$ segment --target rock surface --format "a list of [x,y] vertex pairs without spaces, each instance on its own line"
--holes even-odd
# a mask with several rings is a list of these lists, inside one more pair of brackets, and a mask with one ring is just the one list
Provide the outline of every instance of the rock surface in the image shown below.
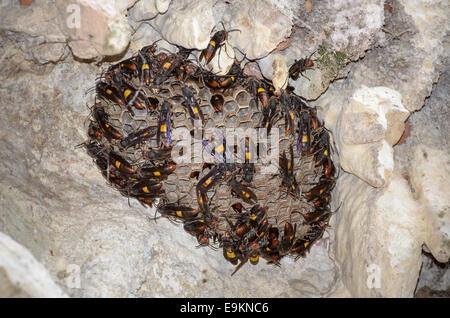
[[163,15],[159,15],[154,19],[149,22],[161,35],[162,37],[170,43],[180,45],[186,48],[192,48],[200,50],[206,48],[210,39],[210,33],[215,26],[215,22],[213,14],[213,2],[205,0],[192,2],[187,0],[175,1],[170,7],[170,10]]
[[[67,11],[68,3],[41,0],[24,7],[13,1],[0,3],[0,105],[0,147],[0,230],[27,248],[39,262],[30,261],[42,274],[41,262],[61,291],[59,296],[102,297],[323,297],[330,296],[413,297],[422,261],[421,253],[423,244],[439,262],[448,262],[450,225],[448,194],[449,164],[448,92],[449,6],[446,1],[362,1],[357,8],[350,0],[330,1],[233,1],[227,2],[149,1],[105,1],[81,0],[73,2],[81,9],[81,27],[72,29],[66,22],[75,11]],[[84,149],[75,147],[85,140],[87,105],[93,105],[93,94],[84,94],[94,83],[102,68],[87,62],[122,58],[163,37],[158,46],[174,52],[176,44],[201,50],[209,43],[211,29],[222,30],[222,21],[227,30],[241,29],[229,34],[228,45],[246,52],[248,58],[257,59],[265,76],[276,80],[279,86],[295,59],[313,56],[315,67],[294,83],[298,94],[313,100],[333,137],[335,148],[334,159],[343,169],[334,192],[332,226],[324,238],[318,241],[307,258],[297,261],[284,258],[281,269],[261,263],[256,266],[246,265],[231,279],[232,266],[224,260],[220,252],[204,248],[195,249],[196,240],[166,220],[150,221],[155,212],[126,199],[108,187]],[[8,295],[47,295],[32,286],[15,291],[14,265],[0,272],[0,280],[12,288]],[[80,286],[68,285],[66,280],[79,268]],[[407,121],[412,133],[401,137],[407,117],[414,111]],[[14,264],[21,264],[21,258],[6,257]],[[439,78],[430,98],[424,101]],[[236,58],[243,59],[239,51],[235,50]]]
[[425,244],[437,261],[444,263],[448,262],[450,255],[450,205],[448,179],[450,175],[449,162],[450,164],[449,139],[450,130],[447,120],[448,116],[449,96],[450,73],[448,69],[441,75],[440,80],[435,86],[431,96],[426,100],[424,108],[419,112],[412,114],[408,121],[412,131],[402,144],[395,147],[395,154],[397,159],[399,170],[409,181],[415,198],[423,204],[425,210],[428,229]]
[[130,10],[130,18],[136,22],[141,21],[153,19],[155,17],[159,14],[163,14],[168,10],[171,0],[148,0],[146,1],[140,1],[135,4]]
[[27,249],[13,240],[6,234],[0,232],[0,297],[44,297],[59,298],[67,296],[61,289],[52,279],[48,272],[43,265],[39,263]]
[[[411,115],[408,125],[416,136],[401,139],[403,144],[392,148],[398,141],[403,131],[409,113],[422,107],[425,99],[431,92],[431,84],[436,80],[442,70],[448,70],[448,37],[444,31],[449,25],[447,18],[440,13],[449,5],[439,0],[432,5],[427,2],[401,2],[390,2],[389,10],[385,10],[385,35],[379,39],[379,45],[367,52],[363,60],[352,67],[347,78],[332,84],[326,93],[315,103],[320,107],[327,126],[333,133],[339,161],[342,168],[354,176],[343,173],[335,192],[335,207],[342,205],[336,218],[336,259],[341,265],[344,283],[353,296],[384,297],[400,296],[412,298],[420,271],[422,246],[424,242],[435,258],[441,262],[448,262],[448,187],[443,180],[448,180],[448,145],[442,147],[440,140],[446,145],[448,138],[448,123],[443,121],[448,110],[448,80],[444,74],[440,80],[436,92],[426,103],[422,110]],[[390,93],[384,98],[377,97],[376,107],[369,106],[378,88]],[[387,106],[391,110],[381,117],[379,111],[373,111]],[[379,288],[374,288],[374,276],[379,273]],[[419,13],[425,6],[430,10]],[[425,20],[434,21],[426,25]]]
[[381,187],[388,184],[394,168],[394,162],[392,145],[396,143],[403,132],[404,122],[410,113],[403,107],[399,93],[387,87],[370,87],[362,86],[356,87],[354,91],[348,90],[338,90],[339,98],[332,93],[322,99],[322,105],[330,108],[325,118],[326,124],[335,134],[335,142],[339,156],[341,167],[346,171],[356,175],[374,187]]
[[424,215],[420,205],[414,200],[406,180],[396,174],[386,188],[377,189],[349,174],[344,174],[339,178],[335,200],[342,205],[339,211],[340,216],[335,218],[336,238],[336,257],[339,261],[343,275],[344,284],[353,296],[364,297],[412,297],[418,279],[421,263],[421,246],[423,242],[425,230],[421,225],[424,219]]

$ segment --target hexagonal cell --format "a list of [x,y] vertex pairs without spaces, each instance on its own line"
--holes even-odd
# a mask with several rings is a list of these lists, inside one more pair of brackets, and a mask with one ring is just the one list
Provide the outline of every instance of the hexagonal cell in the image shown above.
[[250,109],[254,110],[258,110],[261,105],[260,104],[259,100],[258,100],[254,98],[250,100],[249,105]]
[[167,198],[169,201],[170,202],[177,202],[179,199],[179,194],[178,196],[177,192],[173,191],[168,191],[167,187],[165,185],[166,190],[166,194]]
[[201,106],[201,110],[203,113],[203,115],[211,115],[214,111],[210,105],[208,104],[204,104],[202,105]]
[[123,126],[122,121],[120,121],[116,119],[110,119],[109,122],[111,125],[121,130]]
[[177,174],[179,175],[179,179],[189,179],[190,177],[189,178],[191,171],[191,167],[189,166],[177,166]]
[[[146,116],[148,111],[147,110],[146,108],[142,109],[138,109],[134,107],[132,107],[133,111],[135,115],[135,117],[140,118],[142,118]],[[144,102],[143,105],[145,105]]]
[[186,113],[183,111],[178,111],[180,112],[176,112],[175,115],[176,120],[179,121],[179,120],[184,121],[186,118]]
[[247,108],[240,108],[237,114],[238,117],[243,118],[241,119],[247,118],[248,114],[249,116],[250,111],[249,107],[245,107]]
[[253,115],[251,117],[252,122],[255,123],[255,127],[256,126],[260,123],[262,118],[262,114],[258,112],[259,113],[253,113]]
[[182,91],[181,86],[181,84],[177,82],[174,82],[170,84],[170,88],[171,87],[173,92],[180,92]]
[[134,128],[130,125],[125,124],[124,126],[123,124],[123,131],[126,132],[127,135],[133,132],[134,132]]
[[169,175],[164,183],[166,185],[166,189],[170,190],[171,191],[176,191],[177,189],[178,180],[177,175],[172,173],[172,174]]
[[188,192],[190,190],[191,186],[191,182],[186,180],[181,180],[181,178],[178,182],[177,192]]
[[215,112],[213,115],[212,120],[213,118],[213,121],[217,124],[215,125],[224,124],[224,122],[225,114],[222,112]]
[[209,101],[211,94],[210,90],[208,88],[202,87],[204,88],[201,88],[198,95],[201,100],[204,101]]
[[234,115],[233,116],[227,117],[226,123],[226,127],[230,128],[234,128],[238,127],[238,126],[240,122],[238,117]]
[[245,91],[242,91],[238,93],[236,97],[236,101],[240,106],[245,105],[243,106],[249,105],[251,98],[252,98],[249,93]]
[[124,112],[123,114],[122,112],[121,122],[124,124],[129,124],[134,123],[134,118],[132,118],[132,117],[128,112]]
[[222,111],[224,106],[225,102],[223,95],[219,94],[213,94],[210,99],[210,103],[213,108],[218,111]]
[[172,102],[174,106],[177,105],[179,105],[183,103],[184,101],[184,99],[182,95],[174,95],[172,98]]
[[122,110],[122,106],[116,104],[112,104],[109,106],[108,113],[120,113]]
[[159,97],[165,100],[171,97],[171,93],[169,89],[161,89],[158,94]]
[[230,101],[225,103],[223,109],[224,111],[229,113],[234,112],[238,109],[238,106],[236,102],[234,101]]

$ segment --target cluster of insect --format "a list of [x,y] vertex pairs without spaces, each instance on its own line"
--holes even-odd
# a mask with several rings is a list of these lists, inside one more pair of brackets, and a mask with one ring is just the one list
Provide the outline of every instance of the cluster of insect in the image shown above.
[[[91,109],[88,131],[89,140],[84,144],[107,181],[125,196],[136,199],[146,206],[155,207],[158,215],[183,224],[184,229],[198,240],[199,246],[209,246],[215,249],[222,248],[225,259],[237,266],[233,274],[246,263],[257,264],[260,258],[278,266],[283,256],[302,257],[309,250],[313,242],[322,237],[332,213],[329,206],[331,192],[336,182],[336,170],[330,157],[330,137],[322,122],[318,119],[315,108],[309,107],[301,97],[294,94],[291,87],[277,92],[269,80],[243,74],[242,61],[236,60],[226,75],[218,75],[206,70],[190,56],[193,51],[180,47],[176,53],[159,50],[156,42],[141,49],[137,55],[113,65],[103,72],[95,87],[97,100]],[[260,146],[245,136],[240,150],[228,146],[223,134],[213,140],[202,135],[202,129],[194,131],[194,127],[224,112],[225,97],[238,87],[246,91],[253,102],[247,107],[260,116],[258,121],[251,120],[253,127],[265,128],[268,134],[276,127],[281,129],[288,145],[280,152],[278,169],[274,176],[262,176],[276,178],[282,200],[267,192],[275,202],[291,200],[295,205],[280,217],[280,212],[266,205],[255,189],[254,179],[258,176],[258,169],[252,159],[252,148],[259,154]],[[179,166],[173,160],[176,149],[173,136],[176,104],[184,111],[186,125],[190,126],[192,135],[200,139],[203,149],[214,158],[213,163],[205,163],[196,171],[189,172],[193,194],[189,204],[168,199],[166,183],[171,176],[177,174]],[[215,32],[208,46],[199,55],[208,64],[226,40],[227,30]],[[224,208],[213,204],[214,190],[220,185],[227,185],[230,205]],[[313,61],[308,58],[297,61],[290,69],[290,77],[295,80],[308,68],[314,67]],[[213,111],[206,115],[202,108],[199,87],[209,90],[208,102]],[[309,166],[309,174],[297,174],[307,162]],[[239,163],[232,160],[241,150],[244,160]],[[179,95],[173,94],[173,87],[177,87]]]

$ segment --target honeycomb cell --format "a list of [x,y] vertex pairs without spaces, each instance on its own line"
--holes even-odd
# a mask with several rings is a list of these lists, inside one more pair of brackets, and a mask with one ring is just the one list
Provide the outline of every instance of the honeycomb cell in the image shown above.
[[226,127],[230,128],[234,128],[238,127],[238,126],[240,122],[238,118],[238,117],[233,115],[233,116],[228,117],[226,121]]
[[126,124],[124,125],[123,126],[123,131],[127,133],[127,135],[135,131],[135,130],[132,125],[128,125]]
[[205,105],[201,105],[201,111],[202,111],[204,115],[209,116],[212,114],[213,114],[214,111],[209,104],[203,104]]
[[184,99],[182,95],[174,95],[172,98],[172,102],[174,106],[181,105],[184,101]]
[[168,89],[161,89],[158,94],[158,96],[164,100],[166,100],[171,97],[171,91]]
[[245,106],[249,105],[251,98],[250,94],[249,93],[245,91],[242,91],[238,93],[236,97],[236,102],[238,105]]
[[236,102],[234,101],[230,101],[225,103],[223,108],[224,112],[230,113],[235,112],[238,108],[238,106]]
[[211,96],[210,103],[213,108],[218,111],[222,111],[225,101],[223,95],[219,94],[215,94]]
[[199,98],[203,101],[209,101],[211,97],[211,93],[209,89],[207,88],[202,88],[198,91],[200,91],[199,96]]
[[250,109],[247,107],[243,108],[240,108],[237,114],[237,115],[241,120],[241,121],[245,120],[248,116],[250,112]]
[[177,92],[179,91],[180,93],[182,89],[181,88],[181,84],[177,82],[173,82],[175,83],[171,83],[170,86],[172,89],[172,91]]

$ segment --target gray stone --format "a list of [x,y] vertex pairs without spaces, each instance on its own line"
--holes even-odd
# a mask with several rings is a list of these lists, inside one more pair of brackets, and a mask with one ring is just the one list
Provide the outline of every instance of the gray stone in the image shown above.
[[203,0],[193,2],[186,0],[177,1],[170,6],[170,10],[163,15],[159,15],[154,19],[149,22],[162,36],[164,39],[173,44],[180,45],[186,48],[193,48],[201,50],[207,47],[210,39],[210,33],[215,25],[212,8],[213,4],[211,1]]
[[395,174],[387,187],[377,189],[349,174],[343,174],[339,179],[334,199],[336,205],[341,205],[339,212],[340,216],[334,219],[332,225],[336,230],[336,259],[341,267],[343,280],[345,285],[353,296],[362,297],[412,297],[416,286],[421,264],[421,246],[424,239],[425,228],[423,222],[424,214],[420,204],[414,200],[406,180]]
[[13,240],[6,234],[0,232],[0,295],[3,297],[30,297],[41,298],[46,297],[59,298],[67,296],[57,284],[53,281],[48,272],[43,265],[39,263],[27,249]]
[[171,0],[145,0],[139,1],[130,9],[130,18],[137,22],[145,20],[149,20],[154,18],[159,14],[163,14],[168,10]]
[[425,244],[436,260],[442,263],[448,262],[450,255],[450,202],[448,196],[448,179],[450,175],[449,164],[450,160],[449,143],[450,128],[447,121],[448,117],[450,72],[447,68],[434,88],[430,98],[426,100],[424,108],[412,114],[407,123],[411,128],[410,133],[401,145],[394,147],[396,160],[399,170],[410,182],[411,188],[416,199],[422,203],[427,214],[426,220],[429,227],[428,234]]
[[[410,116],[411,136],[401,139],[408,113],[420,109],[442,70],[448,69],[448,3],[444,1],[392,1],[392,12],[383,9],[384,1],[366,0],[356,6],[350,1],[263,1],[199,2],[177,1],[164,8],[169,2],[118,1],[111,7],[111,1],[79,1],[82,8],[82,26],[75,31],[67,28],[67,3],[42,1],[23,9],[15,2],[2,2],[0,17],[0,68],[0,147],[0,230],[28,249],[35,259],[30,266],[41,272],[44,264],[48,284],[57,283],[60,296],[99,297],[328,297],[411,297],[414,293],[422,261],[422,243],[439,262],[447,262],[449,256],[448,177],[448,72],[443,75],[423,108]],[[128,56],[163,36],[158,46],[175,52],[175,44],[200,50],[208,45],[212,28],[222,29],[222,21],[227,29],[239,28],[241,32],[230,32],[227,44],[246,51],[248,58],[258,58],[264,75],[275,80],[280,88],[287,69],[296,59],[312,56],[315,66],[295,83],[296,91],[314,102],[332,135],[336,151],[332,155],[341,175],[334,192],[332,225],[304,260],[283,259],[281,268],[266,265],[263,261],[256,266],[246,265],[231,278],[232,266],[224,260],[220,252],[205,248],[195,249],[196,239],[165,219],[151,220],[155,212],[125,198],[108,186],[83,147],[76,147],[86,139],[88,107],[93,104],[93,93],[85,94],[106,64],[100,66],[80,61],[101,60],[105,55]],[[8,295],[47,295],[48,289],[19,288],[9,269],[2,269],[0,280],[9,286]],[[79,268],[80,288],[66,283]],[[21,258],[6,257],[9,263],[18,264]],[[137,13],[139,6],[148,6],[147,11]],[[149,24],[136,22],[141,19],[150,19]],[[128,8],[132,8],[129,19],[125,17]],[[68,55],[68,45],[75,58]]]

